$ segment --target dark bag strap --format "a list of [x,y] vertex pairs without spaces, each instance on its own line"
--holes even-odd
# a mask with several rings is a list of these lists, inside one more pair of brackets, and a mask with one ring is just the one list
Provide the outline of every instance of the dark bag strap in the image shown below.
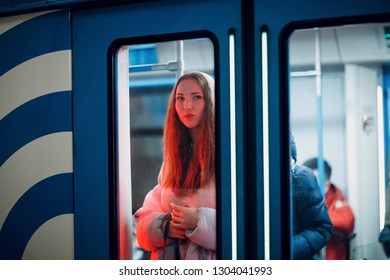
[[[162,259],[165,259],[165,250],[167,242],[167,238],[169,230],[171,220],[172,220],[171,214],[167,214],[162,220],[162,224],[161,225],[165,222],[165,226],[163,234],[164,236],[163,254]],[[180,260],[181,259],[180,252],[179,243],[179,239],[175,238],[174,240],[175,252],[175,258],[176,260]]]
[[180,250],[179,243],[179,239],[176,238],[174,241],[175,242],[174,247],[175,245],[175,258],[176,260],[180,260],[181,259]]

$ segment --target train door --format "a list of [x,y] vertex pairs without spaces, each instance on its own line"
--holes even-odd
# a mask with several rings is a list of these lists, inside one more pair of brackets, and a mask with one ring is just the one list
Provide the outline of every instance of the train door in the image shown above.
[[[74,167],[75,202],[75,258],[80,259],[96,258],[100,259],[115,258],[125,259],[148,258],[135,244],[133,217],[134,211],[141,206],[146,193],[156,185],[158,173],[162,160],[162,131],[168,95],[181,72],[196,70],[205,72],[214,77],[216,82],[215,113],[217,204],[217,256],[222,259],[243,258],[242,244],[238,244],[243,225],[236,226],[236,221],[240,214],[237,209],[242,207],[241,193],[243,188],[241,177],[236,175],[242,168],[242,158],[235,158],[242,148],[241,117],[241,63],[237,58],[241,52],[241,11],[240,1],[231,0],[227,1],[160,1],[88,10],[74,11],[73,16],[73,41],[74,133],[75,156]],[[219,19],[222,13],[225,20]]]
[[[264,167],[270,176],[264,176],[264,194],[270,193],[269,215],[273,219],[265,223],[264,235],[269,237],[271,246],[264,251],[271,259],[292,258],[295,247],[294,221],[297,217],[292,214],[296,208],[292,198],[296,194],[289,183],[290,157],[290,131],[294,134],[297,148],[298,164],[302,164],[311,157],[318,157],[319,183],[324,195],[325,179],[326,175],[322,159],[327,159],[334,168],[332,179],[343,187],[355,216],[355,227],[349,238],[348,259],[383,259],[383,253],[377,240],[383,223],[385,168],[387,161],[384,142],[389,137],[385,135],[384,100],[386,93],[383,77],[386,76],[386,67],[389,57],[387,35],[387,23],[385,13],[389,13],[389,6],[383,1],[367,4],[363,1],[356,1],[352,7],[336,1],[318,2],[312,5],[299,1],[289,8],[289,13],[273,14],[263,5],[261,1],[255,1],[255,52],[260,62],[257,66],[256,76],[263,78],[256,88],[256,96],[253,97],[261,107],[267,109],[268,113],[258,117],[264,124],[259,133],[264,139],[263,148],[265,160],[268,152],[270,156]],[[316,258],[326,258],[327,250],[323,249]],[[285,242],[284,238],[288,238],[291,242]]]

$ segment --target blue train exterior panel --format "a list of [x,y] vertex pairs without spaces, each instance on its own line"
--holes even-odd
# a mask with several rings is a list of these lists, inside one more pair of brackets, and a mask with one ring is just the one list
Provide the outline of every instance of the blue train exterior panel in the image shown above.
[[0,259],[74,259],[73,216],[73,156],[72,105],[70,24],[68,11],[55,11],[0,18],[0,154]]

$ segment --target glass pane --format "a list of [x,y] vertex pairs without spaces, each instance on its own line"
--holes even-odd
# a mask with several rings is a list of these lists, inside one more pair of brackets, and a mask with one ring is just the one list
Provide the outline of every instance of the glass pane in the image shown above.
[[[165,251],[165,258],[170,258],[171,244],[174,240],[169,238],[165,241],[161,239],[163,227],[168,223],[163,219],[170,211],[175,218],[173,209],[167,210],[164,204],[167,194],[171,194],[172,201],[178,205],[197,212],[195,217],[204,212],[203,208],[207,208],[206,212],[213,212],[215,217],[215,177],[213,172],[212,188],[198,189],[190,194],[184,196],[182,189],[174,196],[171,187],[167,187],[162,178],[160,172],[165,176],[169,173],[162,170],[164,155],[164,130],[166,115],[171,93],[178,78],[186,73],[196,71],[202,72],[201,76],[214,77],[214,46],[209,38],[152,43],[123,46],[118,54],[118,82],[117,105],[118,148],[117,155],[119,168],[118,175],[118,209],[119,239],[118,250],[121,259],[147,259],[157,257],[161,258],[161,253]],[[187,237],[196,231],[191,227],[186,225],[188,231],[181,233],[181,238],[178,242],[182,260],[189,256],[187,249],[195,248]],[[137,224],[145,217],[149,220],[148,225],[156,224],[152,234],[148,230],[142,231],[144,235],[150,234],[147,239],[137,233]],[[214,254],[215,250],[197,245],[196,249],[201,248],[201,256],[208,258]],[[208,201],[200,200],[210,189],[213,193]],[[155,234],[159,234],[159,240],[150,243]],[[121,60],[126,67],[120,68]],[[214,121],[213,101],[211,107]],[[194,110],[191,102],[189,111]],[[122,83],[122,88],[120,76],[124,77]],[[195,212],[186,215],[195,216]],[[164,160],[164,167],[169,164]],[[152,250],[156,245],[159,250]],[[196,131],[191,128],[185,131]],[[176,228],[170,224],[171,230]],[[204,99],[207,94],[202,92]],[[212,139],[216,138],[213,132]],[[210,98],[212,93],[207,93]],[[154,203],[156,208],[151,208]],[[161,243],[158,248],[157,243]]]
[[[295,30],[289,39],[290,128],[294,138],[297,152],[296,163],[292,162],[293,216],[293,254],[296,258],[345,259],[385,259],[384,253],[381,245],[378,241],[379,234],[384,225],[385,193],[386,186],[389,134],[388,123],[388,105],[390,45],[387,22],[374,24],[354,25]],[[327,220],[327,212],[332,224],[330,240]],[[314,250],[303,250],[309,243],[309,248]],[[326,205],[326,213],[321,210]],[[323,197],[319,200],[318,192]]]

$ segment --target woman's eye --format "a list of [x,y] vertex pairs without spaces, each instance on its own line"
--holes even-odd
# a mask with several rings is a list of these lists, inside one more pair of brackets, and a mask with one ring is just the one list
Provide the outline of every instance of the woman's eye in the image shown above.
[[185,99],[181,96],[177,96],[176,99],[178,101],[182,101]]

